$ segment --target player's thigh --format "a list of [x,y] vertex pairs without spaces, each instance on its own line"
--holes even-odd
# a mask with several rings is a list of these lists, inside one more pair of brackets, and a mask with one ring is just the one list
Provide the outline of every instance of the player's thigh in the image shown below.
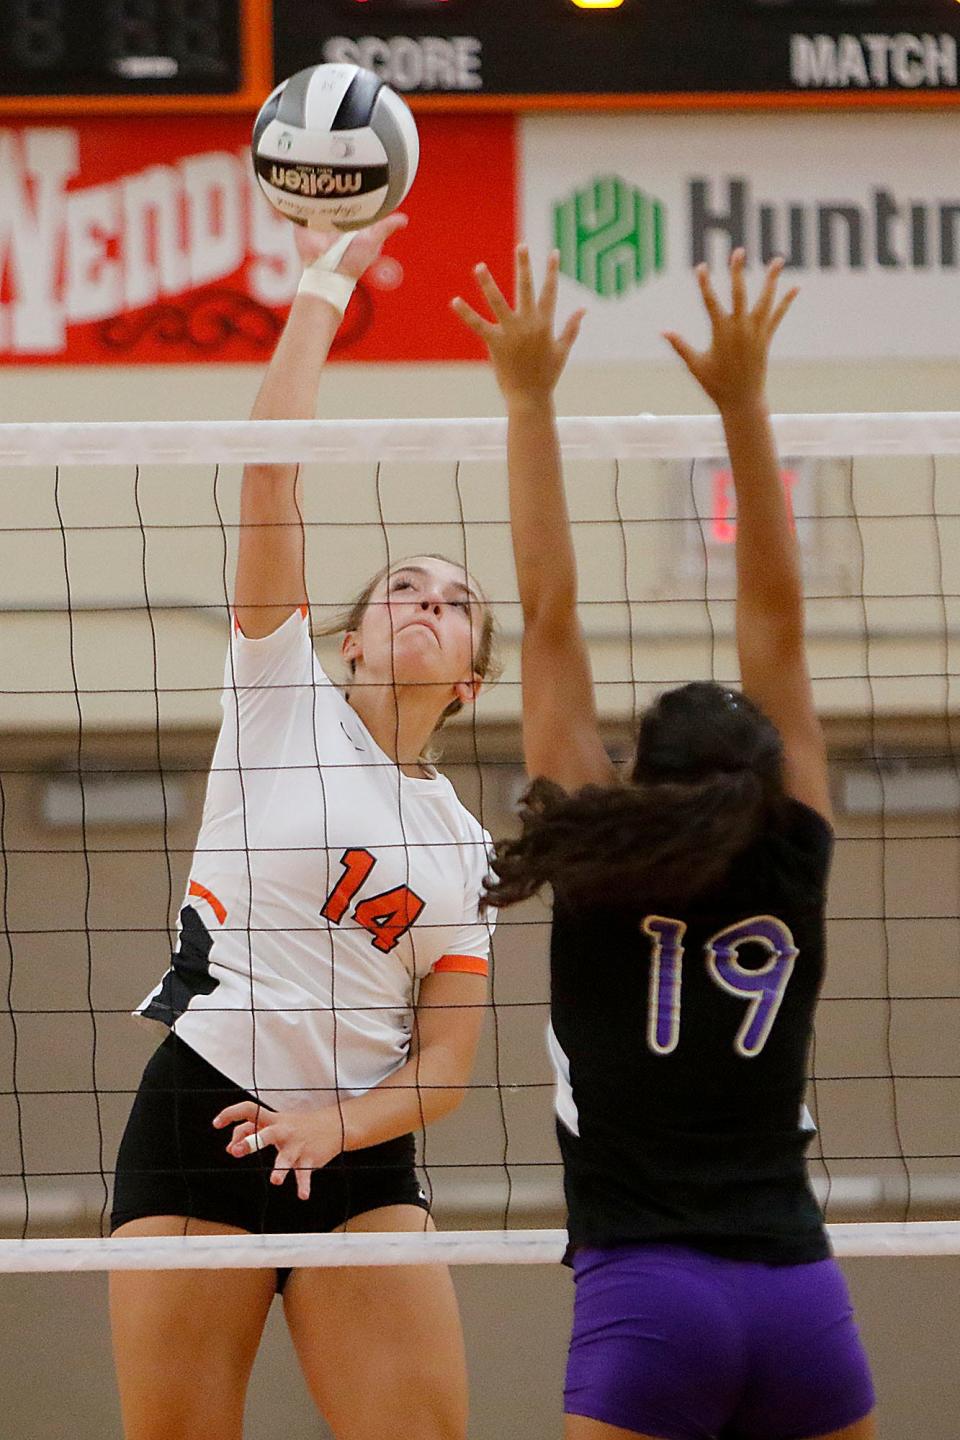
[[[126,1440],[240,1440],[246,1388],[276,1284],[276,1270],[237,1270],[113,1271],[110,1277],[110,1307],[113,1348]],[[190,1234],[210,1235],[247,1233],[234,1226],[173,1216],[161,1216],[129,1221],[114,1232],[115,1238]]]
[[852,1425],[824,1436],[808,1437],[808,1440],[875,1440],[876,1435],[875,1412],[867,1416]]
[[[385,1440],[401,1435],[407,1440],[464,1440],[467,1420],[467,1383],[462,1331],[454,1289],[446,1266],[345,1267],[294,1270],[283,1293],[287,1322],[310,1390],[338,1440]],[[372,1232],[419,1231],[435,1228],[422,1209],[404,1205],[384,1207],[353,1218],[343,1229]]]

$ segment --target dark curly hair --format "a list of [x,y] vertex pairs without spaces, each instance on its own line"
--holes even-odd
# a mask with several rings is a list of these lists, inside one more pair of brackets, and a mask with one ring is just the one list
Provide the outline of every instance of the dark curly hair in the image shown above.
[[646,903],[653,898],[680,901],[704,892],[723,877],[734,857],[748,847],[784,799],[782,742],[774,724],[744,695],[707,682],[697,682],[666,692],[642,717],[630,783],[616,786],[588,786],[571,794],[547,779],[536,779],[525,794],[521,807],[522,835],[497,843],[484,903],[504,907],[528,898],[546,884],[576,904],[611,904],[611,896]]

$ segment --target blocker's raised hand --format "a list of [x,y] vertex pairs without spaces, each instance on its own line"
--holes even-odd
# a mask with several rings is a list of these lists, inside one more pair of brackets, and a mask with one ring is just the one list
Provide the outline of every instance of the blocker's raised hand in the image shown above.
[[[356,232],[336,267],[337,271],[354,279],[359,279],[370,265],[379,257],[386,242],[396,233],[407,225],[409,219],[402,213],[395,213]],[[343,237],[343,233],[337,230],[317,231],[295,224],[295,240],[297,249],[304,266],[309,265],[318,259]]]
[[545,281],[538,297],[535,291],[528,248],[521,244],[516,250],[516,308],[511,308],[485,263],[475,267],[476,278],[494,316],[494,321],[485,318],[458,296],[451,303],[456,314],[487,346],[499,386],[506,399],[521,395],[548,395],[553,391],[579,332],[585,311],[581,310],[572,315],[559,335],[554,334],[559,274],[559,253],[554,251],[549,258]]
[[226,1147],[229,1154],[242,1159],[257,1150],[275,1147],[277,1154],[270,1178],[272,1184],[282,1185],[290,1173],[294,1175],[299,1199],[309,1200],[312,1171],[323,1167],[343,1150],[344,1135],[338,1107],[288,1112],[272,1112],[250,1100],[223,1109],[212,1121],[216,1129],[234,1125],[233,1133]]
[[664,332],[664,337],[682,359],[694,377],[720,410],[751,402],[763,395],[770,346],[777,330],[799,291],[795,286],[779,298],[777,292],[784,261],[778,258],[769,265],[759,297],[753,309],[749,308],[744,270],[745,252],[739,248],[733,253],[730,263],[732,310],[725,311],[718,300],[705,265],[697,266],[696,275],[712,328],[712,340],[708,351],[698,352],[674,332]]

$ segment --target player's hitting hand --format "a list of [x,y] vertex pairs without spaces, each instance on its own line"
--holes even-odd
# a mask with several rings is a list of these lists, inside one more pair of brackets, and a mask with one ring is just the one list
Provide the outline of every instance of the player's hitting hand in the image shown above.
[[511,308],[486,265],[482,263],[475,268],[476,278],[494,316],[494,322],[484,318],[458,296],[451,303],[456,314],[487,346],[499,386],[507,402],[523,397],[542,398],[551,394],[563,370],[580,328],[585,311],[581,310],[570,317],[559,335],[554,334],[559,272],[559,253],[553,252],[548,261],[546,277],[539,297],[535,291],[528,248],[521,244],[516,251],[516,307]]
[[749,308],[744,270],[745,252],[739,249],[733,252],[730,263],[732,310],[725,311],[718,300],[705,265],[698,266],[696,272],[705,307],[712,326],[712,338],[709,350],[698,352],[674,332],[665,332],[664,337],[685,363],[693,376],[721,411],[748,405],[761,399],[764,391],[769,350],[775,333],[798,293],[796,286],[779,297],[777,292],[784,261],[778,258],[770,264],[757,302],[753,309]]
[[[405,214],[395,213],[353,234],[350,242],[336,266],[337,272],[354,279],[360,279],[366,270],[380,255],[384,245],[392,236],[407,225],[408,219]],[[297,225],[294,226],[296,247],[304,266],[312,264],[344,237],[338,230],[318,231]]]
[[290,1173],[294,1174],[299,1199],[309,1200],[312,1171],[323,1167],[343,1150],[344,1134],[338,1107],[288,1112],[270,1111],[252,1101],[245,1101],[222,1110],[212,1121],[215,1129],[233,1125],[234,1131],[226,1147],[229,1154],[239,1159],[270,1146],[276,1147],[276,1158],[270,1178],[272,1184],[282,1185]]

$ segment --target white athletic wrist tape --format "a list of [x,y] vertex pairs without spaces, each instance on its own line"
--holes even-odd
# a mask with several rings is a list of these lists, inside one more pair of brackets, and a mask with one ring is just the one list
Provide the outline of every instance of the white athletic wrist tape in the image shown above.
[[356,285],[355,278],[337,272],[336,268],[353,238],[352,232],[341,236],[326,253],[305,268],[298,287],[298,293],[310,294],[326,300],[343,316]]

